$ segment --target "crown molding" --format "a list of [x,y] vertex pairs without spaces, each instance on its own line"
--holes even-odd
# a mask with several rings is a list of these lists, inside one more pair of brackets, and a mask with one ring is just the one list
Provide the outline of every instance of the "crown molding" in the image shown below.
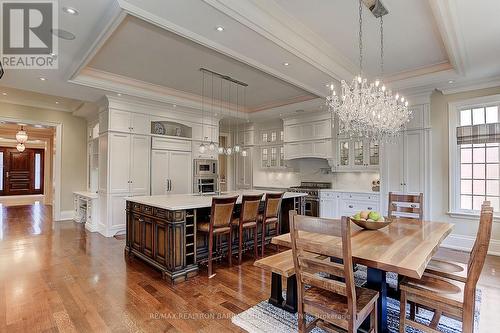
[[428,0],[433,15],[444,44],[450,62],[459,75],[465,75],[467,70],[467,55],[464,41],[460,25],[458,19],[457,0]]
[[202,0],[208,4],[276,44],[307,62],[326,74],[337,80],[351,80],[358,70],[356,65],[350,60],[344,56],[318,35],[299,21],[290,16],[278,5],[272,1],[264,0],[243,1],[239,0]]
[[460,82],[457,82],[452,85],[444,86],[436,88],[441,91],[445,95],[459,93],[469,91],[496,87],[500,87],[500,75],[495,77],[485,78],[473,80],[469,80]]

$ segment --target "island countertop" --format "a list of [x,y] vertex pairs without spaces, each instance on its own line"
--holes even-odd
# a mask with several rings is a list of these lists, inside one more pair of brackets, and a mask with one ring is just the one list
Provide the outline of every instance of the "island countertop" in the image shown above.
[[[220,195],[208,194],[203,195],[195,194],[170,194],[168,195],[142,196],[127,197],[126,200],[137,203],[168,210],[180,210],[202,208],[209,207],[211,206],[212,198]],[[237,203],[241,203],[242,195],[253,195],[261,193],[265,193],[264,191],[252,190],[243,190],[239,191],[223,192],[219,197],[229,197],[238,195]],[[289,192],[285,192],[283,199],[288,199],[292,198],[303,197],[307,195],[306,193]],[[266,193],[277,193],[279,192],[266,191]]]

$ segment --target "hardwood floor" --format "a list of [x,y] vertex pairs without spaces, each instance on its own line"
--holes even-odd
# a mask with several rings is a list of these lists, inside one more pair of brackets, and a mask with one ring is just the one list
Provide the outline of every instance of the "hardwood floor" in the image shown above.
[[[52,222],[51,207],[33,204],[32,206],[0,207],[0,332],[104,332],[108,331],[119,332],[239,332],[239,328],[231,324],[230,317],[267,298],[270,288],[270,275],[259,268],[253,267],[252,255],[246,256],[242,265],[229,268],[225,262],[216,266],[216,276],[209,280],[206,276],[206,269],[202,270],[200,275],[184,283],[172,285],[162,280],[160,274],[136,259],[129,260],[124,254],[124,239],[105,238],[97,234],[86,232],[82,225],[71,222]],[[482,291],[480,332],[490,332],[492,327],[499,327],[500,287],[500,258],[489,256],[478,286]],[[465,260],[463,253],[447,250],[441,252],[458,260]]]

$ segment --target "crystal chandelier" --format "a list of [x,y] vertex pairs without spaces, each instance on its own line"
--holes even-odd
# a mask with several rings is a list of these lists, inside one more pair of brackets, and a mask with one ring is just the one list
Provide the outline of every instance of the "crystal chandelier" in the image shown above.
[[21,126],[21,130],[19,130],[16,134],[16,139],[18,143],[23,144],[28,140],[28,135],[26,131],[25,131],[23,126]]
[[[373,82],[369,83],[367,79],[362,76],[363,68],[362,1],[359,0],[359,56],[360,74],[352,80],[350,85],[344,80],[341,81],[341,96],[337,95],[333,84],[329,85],[330,90],[330,94],[326,99],[326,103],[330,111],[335,113],[338,117],[340,121],[340,131],[347,133],[351,136],[358,136],[367,137],[376,140],[386,140],[396,136],[405,128],[406,124],[411,118],[411,112],[408,108],[408,103],[403,96],[397,94],[393,95],[392,91],[387,89],[385,85],[378,79]],[[383,59],[384,55],[383,40],[383,15],[380,15],[381,51],[381,74],[383,77]]]

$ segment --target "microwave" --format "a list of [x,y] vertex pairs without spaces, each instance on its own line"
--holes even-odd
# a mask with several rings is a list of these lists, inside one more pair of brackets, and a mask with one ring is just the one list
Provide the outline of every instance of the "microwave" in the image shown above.
[[195,159],[194,162],[194,175],[195,177],[206,176],[216,176],[217,174],[218,160],[204,159]]
[[196,193],[213,193],[217,192],[217,178],[215,177],[195,177],[194,180],[194,185],[193,192]]

